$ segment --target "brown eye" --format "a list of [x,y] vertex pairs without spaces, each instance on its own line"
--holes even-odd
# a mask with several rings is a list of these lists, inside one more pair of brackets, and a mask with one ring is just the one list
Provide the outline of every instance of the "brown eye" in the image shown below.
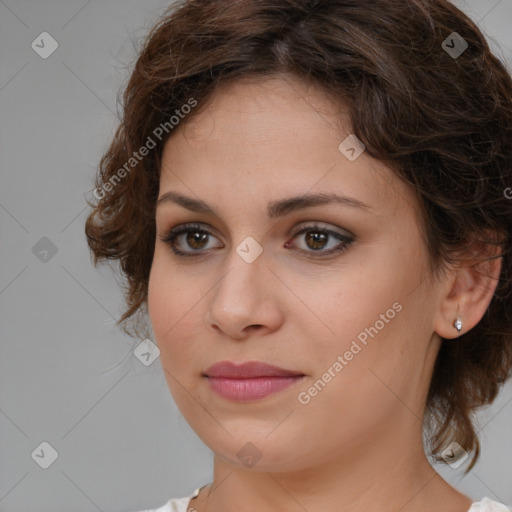
[[[200,225],[194,224],[184,224],[172,229],[166,234],[159,239],[165,243],[169,244],[173,252],[180,256],[196,256],[203,255],[206,251],[204,250],[208,243],[210,237],[215,238],[210,232],[204,229]],[[192,251],[187,251],[187,247]]]
[[[347,249],[354,239],[341,233],[316,225],[307,226],[295,233],[293,238],[295,239],[304,234],[307,236],[303,237],[305,248],[299,248],[299,251],[317,257],[314,253],[318,253],[318,257],[326,256],[341,252]],[[336,242],[329,250],[322,250],[329,245],[330,241]],[[294,245],[288,242],[284,247],[291,247]]]
[[[316,225],[305,227],[294,235],[293,239],[299,238],[300,235],[305,234],[304,241],[305,248],[299,248],[299,252],[315,257],[319,258],[343,252],[355,239],[333,230]],[[168,244],[175,255],[186,257],[193,257],[205,255],[209,249],[207,246],[211,238],[217,238],[198,224],[184,224],[174,228],[159,239]],[[286,242],[285,247],[289,248],[295,245],[290,242]],[[333,243],[334,242],[333,246],[327,250],[323,250]]]
[[321,249],[325,246],[329,236],[322,232],[309,231],[306,236],[305,240],[308,247],[316,250]]
[[195,249],[200,249],[204,248],[205,242],[207,240],[208,234],[204,232],[194,231],[190,230],[186,232],[187,237],[186,235],[185,239],[187,244],[191,247]]

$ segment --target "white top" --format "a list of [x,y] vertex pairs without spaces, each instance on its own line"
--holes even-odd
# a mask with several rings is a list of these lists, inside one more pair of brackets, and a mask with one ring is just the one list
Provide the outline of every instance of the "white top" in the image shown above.
[[[139,512],[187,512],[189,505],[191,499],[197,496],[202,488],[211,484],[207,484],[198,488],[189,496],[181,498],[175,498],[171,499],[159,508],[150,510],[144,510]],[[468,511],[469,512],[512,512],[512,507],[510,508],[498,502],[494,501],[487,497],[483,497],[480,501],[473,502]],[[194,512],[194,508],[190,507],[190,512]]]

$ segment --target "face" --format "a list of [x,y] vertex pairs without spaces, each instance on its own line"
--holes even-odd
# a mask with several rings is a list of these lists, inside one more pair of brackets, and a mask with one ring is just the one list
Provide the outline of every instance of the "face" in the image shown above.
[[[174,399],[189,424],[218,457],[242,467],[245,453],[258,458],[258,467],[268,471],[304,468],[358,452],[370,443],[379,451],[378,443],[392,435],[401,443],[420,435],[422,410],[438,345],[432,328],[436,302],[435,284],[429,283],[429,271],[416,200],[411,191],[384,165],[364,153],[351,160],[337,147],[350,133],[344,112],[316,87],[283,77],[257,82],[242,81],[221,87],[203,111],[178,127],[164,147],[156,222],[157,234],[148,290],[148,309],[167,382]],[[293,371],[301,377],[253,378],[252,383],[206,377],[208,367],[223,360],[237,364],[255,360]],[[328,202],[281,202],[294,196],[334,194],[345,199]],[[169,191],[207,204],[206,210],[169,196]],[[211,385],[215,382],[232,393],[222,396]],[[266,396],[256,395],[263,385],[275,390]],[[175,229],[187,228],[170,241],[167,235]]]

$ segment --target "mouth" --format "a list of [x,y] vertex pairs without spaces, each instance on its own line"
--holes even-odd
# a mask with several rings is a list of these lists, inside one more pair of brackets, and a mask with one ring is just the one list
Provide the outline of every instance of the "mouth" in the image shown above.
[[203,374],[208,380],[211,389],[225,399],[237,401],[252,401],[260,399],[288,388],[305,377],[304,373],[297,371],[284,369],[277,366],[259,362],[248,362],[237,365],[227,360],[210,366]]
[[250,401],[258,400],[283,390],[291,386],[298,381],[303,379],[305,376],[294,376],[290,377],[261,377],[240,379],[234,378],[212,377],[207,377],[211,389],[225,399],[245,402]]
[[305,374],[299,371],[285,369],[271,364],[257,361],[251,361],[238,364],[228,361],[221,361],[210,366],[203,374],[208,377],[243,379],[265,377],[291,377],[302,376]]

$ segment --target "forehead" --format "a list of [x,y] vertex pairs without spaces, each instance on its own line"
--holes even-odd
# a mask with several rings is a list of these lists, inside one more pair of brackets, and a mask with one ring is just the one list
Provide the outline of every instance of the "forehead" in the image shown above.
[[320,88],[287,77],[253,81],[242,81],[226,84],[218,89],[200,111],[189,119],[185,118],[165,144],[162,159],[160,196],[170,189],[208,200],[208,204],[223,205],[236,203],[243,209],[254,202],[258,209],[266,209],[268,201],[305,193],[330,192],[354,197],[381,211],[417,207],[412,192],[382,163],[370,157],[364,152],[354,161],[349,160],[337,147],[351,133],[345,108],[341,102],[337,104]]
[[[335,115],[335,111],[343,113],[345,107],[339,102],[334,102],[331,96],[314,84],[303,82],[294,77],[285,76],[266,78],[247,78],[232,82],[221,84],[204,105],[199,106],[189,119],[182,124],[179,130],[186,139],[193,143],[220,140],[230,132],[238,138],[250,134],[254,143],[280,140],[279,132],[286,130],[282,135],[286,138],[291,127],[299,120],[306,121],[309,129],[324,126],[333,130],[340,130],[340,122],[344,122],[344,116]],[[272,124],[268,124],[268,119],[272,118]]]

